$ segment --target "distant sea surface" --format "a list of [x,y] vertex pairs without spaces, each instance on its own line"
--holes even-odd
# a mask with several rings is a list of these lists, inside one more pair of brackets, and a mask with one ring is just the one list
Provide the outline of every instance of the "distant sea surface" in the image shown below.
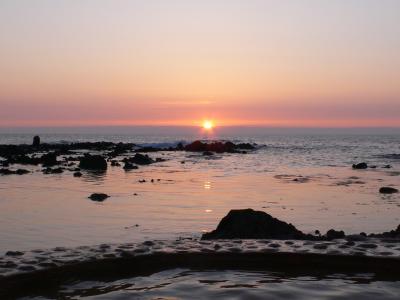
[[[179,236],[200,236],[202,232],[214,229],[221,218],[234,208],[251,208],[265,211],[296,226],[307,233],[317,229],[323,232],[331,228],[342,229],[348,233],[371,232],[380,232],[394,229],[400,222],[400,194],[382,195],[377,192],[381,186],[400,186],[400,160],[391,154],[400,154],[400,129],[336,129],[244,128],[216,128],[210,133],[194,127],[101,127],[96,128],[4,128],[0,130],[0,144],[12,144],[31,143],[34,135],[40,135],[42,142],[53,143],[67,143],[81,141],[97,141],[130,142],[145,146],[164,147],[182,142],[187,143],[197,139],[217,139],[256,143],[260,146],[257,151],[246,154],[227,154],[204,157],[201,153],[177,152],[165,152],[149,153],[153,157],[163,157],[165,162],[139,167],[137,171],[126,172],[120,167],[109,167],[106,173],[98,177],[85,172],[81,178],[75,178],[70,171],[59,174],[43,175],[40,167],[26,166],[32,173],[21,176],[0,176],[0,251],[33,249],[46,247],[92,245],[108,242],[123,242],[162,238],[175,238]],[[103,192],[112,196],[102,203],[91,202],[87,197],[93,192]],[[365,161],[377,168],[365,170],[352,170],[351,164]],[[382,168],[390,164],[390,169]]]

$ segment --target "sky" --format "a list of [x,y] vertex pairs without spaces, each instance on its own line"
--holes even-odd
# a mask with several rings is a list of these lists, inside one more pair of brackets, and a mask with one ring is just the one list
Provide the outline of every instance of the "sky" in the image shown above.
[[130,0],[0,0],[0,127],[17,126],[162,125],[198,125],[205,119],[213,120],[217,126],[350,127],[400,127],[400,0],[211,0]]

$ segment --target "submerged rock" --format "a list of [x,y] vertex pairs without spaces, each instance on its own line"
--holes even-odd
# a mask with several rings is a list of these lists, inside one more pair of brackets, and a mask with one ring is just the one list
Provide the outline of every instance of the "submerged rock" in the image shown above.
[[353,169],[367,169],[368,167],[367,163],[363,162],[362,163],[354,164],[352,166]]
[[91,194],[88,198],[92,200],[92,201],[96,201],[100,202],[105,200],[106,199],[110,197],[110,196],[104,193],[95,193]]
[[391,187],[382,187],[379,189],[379,193],[385,194],[389,194],[398,193],[399,191],[398,189]]
[[85,156],[80,159],[80,162],[79,167],[83,169],[94,170],[106,170],[107,168],[107,163],[105,159],[100,155],[94,155],[86,154]]
[[292,225],[275,218],[268,214],[262,211],[255,211],[251,209],[243,209],[241,210],[232,210],[222,219],[217,227],[217,229],[209,233],[203,234],[202,239],[309,239],[310,237],[297,229]]

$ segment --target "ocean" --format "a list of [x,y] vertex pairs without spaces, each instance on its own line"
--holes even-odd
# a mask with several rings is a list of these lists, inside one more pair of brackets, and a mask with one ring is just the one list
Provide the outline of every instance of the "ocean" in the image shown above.
[[[400,222],[400,194],[385,195],[378,193],[381,186],[400,187],[400,133],[398,129],[355,129],[217,128],[212,132],[205,132],[197,128],[147,127],[104,127],[100,128],[24,128],[2,129],[0,133],[0,144],[30,144],[34,135],[40,135],[42,143],[64,143],[87,141],[131,142],[141,146],[165,147],[197,140],[227,140],[257,144],[257,150],[242,154],[216,154],[212,156],[180,151],[171,151],[148,153],[153,158],[163,158],[164,161],[127,172],[120,167],[108,167],[107,172],[100,175],[85,173],[78,179],[67,171],[60,174],[42,174],[40,166],[25,166],[32,174],[0,176],[0,253],[58,247],[74,247],[107,243],[122,243],[164,239],[168,240],[188,237],[199,238],[202,233],[215,229],[218,223],[231,209],[248,208],[264,211],[295,226],[306,233],[313,233],[316,229],[323,233],[332,228],[343,230],[347,233],[377,233],[394,229]],[[280,282],[287,281],[295,293],[302,285],[316,287],[315,279],[281,280],[278,274],[265,274],[268,280]],[[254,280],[254,273],[228,273],[227,282],[238,280],[248,287]],[[333,286],[329,278],[319,283],[335,291],[341,290],[344,295],[351,295],[356,285],[349,290]],[[111,196],[103,202],[94,202],[88,199],[89,194],[100,192]],[[374,168],[354,171],[351,164],[365,162]],[[199,272],[185,280],[204,280],[210,275]],[[216,293],[210,285],[203,284],[205,298]],[[180,271],[161,273],[162,281]],[[180,289],[177,282],[171,285],[172,295]],[[250,297],[249,290],[243,289],[244,298]],[[273,292],[274,285],[265,286],[257,284]],[[122,289],[120,293],[128,298],[131,294]],[[321,295],[304,293],[304,298]],[[379,283],[374,283],[370,289],[379,289]],[[347,279],[342,277],[337,284],[343,284]],[[283,297],[276,288],[276,298]]]

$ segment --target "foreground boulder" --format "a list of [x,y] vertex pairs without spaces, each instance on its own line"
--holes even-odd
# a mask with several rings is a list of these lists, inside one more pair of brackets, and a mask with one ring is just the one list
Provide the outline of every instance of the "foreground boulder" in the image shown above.
[[399,191],[398,189],[391,187],[381,187],[379,191],[380,193],[385,194],[389,194],[398,193]]
[[309,239],[310,237],[297,229],[292,225],[278,219],[274,218],[270,215],[262,211],[255,211],[251,209],[245,209],[241,210],[232,210],[222,219],[217,227],[217,229],[209,233],[203,234],[202,239]]
[[80,168],[90,170],[106,170],[107,168],[107,163],[105,159],[100,155],[92,155],[86,154],[85,156],[80,159],[79,169]]
[[92,194],[88,197],[88,198],[92,200],[93,201],[101,202],[103,201],[109,197],[110,197],[109,195],[102,193],[94,193]]

